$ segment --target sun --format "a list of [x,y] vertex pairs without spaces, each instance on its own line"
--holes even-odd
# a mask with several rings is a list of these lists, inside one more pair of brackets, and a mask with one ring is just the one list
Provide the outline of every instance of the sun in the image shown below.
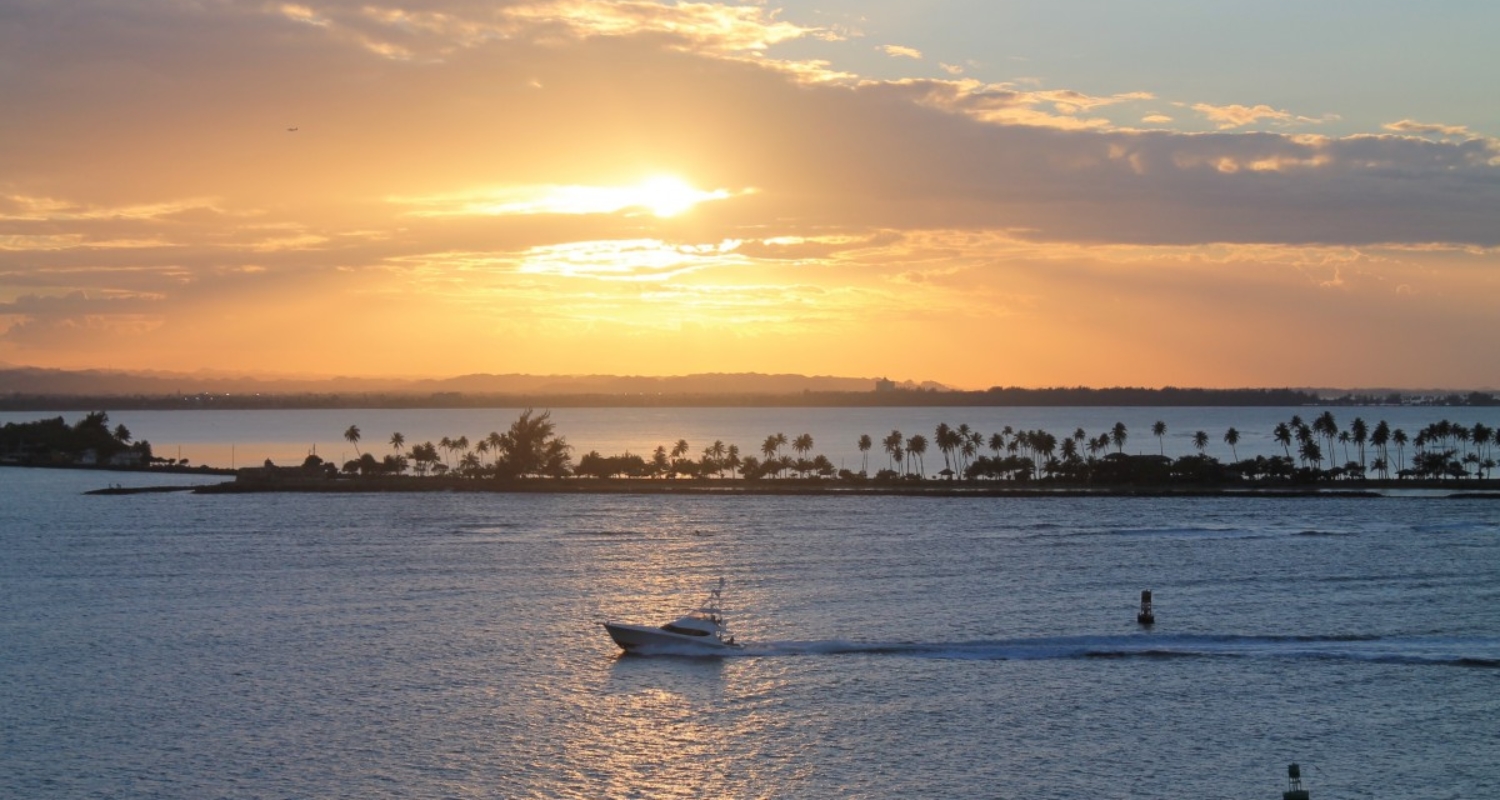
[[722,194],[696,189],[681,179],[674,176],[654,176],[643,181],[631,190],[633,197],[632,204],[650,211],[655,217],[666,218],[676,216],[689,210],[699,203],[711,199],[718,199]]

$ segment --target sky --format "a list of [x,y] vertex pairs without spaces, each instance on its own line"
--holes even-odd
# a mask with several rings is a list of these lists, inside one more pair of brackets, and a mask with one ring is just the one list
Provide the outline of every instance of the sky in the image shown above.
[[407,5],[379,0],[0,0],[0,365],[294,375],[441,377],[473,373],[671,375],[711,372],[795,373],[938,381],[954,387],[1091,386],[1494,388],[1500,378],[1500,104],[1495,93],[1500,3],[1384,0],[789,0],[785,3],[543,0],[435,0]]

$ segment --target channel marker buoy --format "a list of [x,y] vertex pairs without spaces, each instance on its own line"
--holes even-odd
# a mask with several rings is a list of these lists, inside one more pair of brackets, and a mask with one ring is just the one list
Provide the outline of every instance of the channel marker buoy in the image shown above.
[[1283,800],[1310,800],[1309,791],[1302,786],[1300,770],[1300,766],[1295,762],[1288,765],[1288,788],[1283,794]]
[[1149,626],[1154,624],[1154,613],[1152,607],[1152,594],[1150,590],[1141,591],[1140,609],[1137,616],[1138,623],[1144,626]]

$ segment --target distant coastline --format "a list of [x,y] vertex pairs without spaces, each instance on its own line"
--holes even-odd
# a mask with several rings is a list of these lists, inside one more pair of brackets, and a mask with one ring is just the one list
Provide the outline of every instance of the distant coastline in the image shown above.
[[582,393],[512,394],[445,392],[429,394],[381,393],[208,394],[178,395],[48,394],[0,394],[0,411],[47,412],[110,410],[233,410],[543,408],[669,408],[970,407],[1330,407],[1417,405],[1439,407],[1500,407],[1500,398],[1487,392],[1416,395],[1397,393],[1324,396],[1312,391],[1293,389],[1218,389],[1118,387],[1104,388],[1039,388],[998,387],[980,391],[967,391],[896,388],[882,391],[807,391],[792,393]]
[[322,378],[260,378],[194,373],[129,372],[112,370],[65,370],[0,366],[0,411],[191,410],[433,409],[492,408],[774,407],[1240,407],[1259,406],[1500,406],[1494,391],[1445,389],[1209,388],[1175,387],[1023,387],[998,385],[976,390],[956,389],[934,381],[774,373],[711,373],[671,376],[475,374],[436,379]]

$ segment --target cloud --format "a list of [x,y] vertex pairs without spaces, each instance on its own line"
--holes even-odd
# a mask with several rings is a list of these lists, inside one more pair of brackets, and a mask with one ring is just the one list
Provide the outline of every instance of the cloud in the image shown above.
[[879,48],[879,49],[891,57],[919,60],[923,60],[923,54],[919,50],[908,47],[896,45],[885,45]]
[[1214,106],[1203,103],[1194,104],[1191,108],[1217,124],[1220,129],[1225,129],[1245,126],[1263,119],[1270,119],[1276,121],[1287,121],[1293,119],[1293,115],[1288,112],[1277,110],[1265,105],[1259,105],[1251,107],[1242,105]]
[[1475,136],[1466,126],[1425,123],[1420,123],[1409,119],[1405,119],[1394,123],[1389,123],[1382,125],[1382,129],[1399,133],[1416,135],[1429,134],[1438,134],[1443,136],[1469,138]]
[[990,123],[1032,125],[1071,129],[1113,127],[1107,119],[1079,116],[1097,109],[1117,104],[1153,99],[1151,94],[1136,92],[1105,96],[1092,96],[1072,90],[1021,90],[1006,84],[988,84],[973,80],[902,79],[889,81],[863,80],[858,86],[862,92],[904,97],[909,102]]

